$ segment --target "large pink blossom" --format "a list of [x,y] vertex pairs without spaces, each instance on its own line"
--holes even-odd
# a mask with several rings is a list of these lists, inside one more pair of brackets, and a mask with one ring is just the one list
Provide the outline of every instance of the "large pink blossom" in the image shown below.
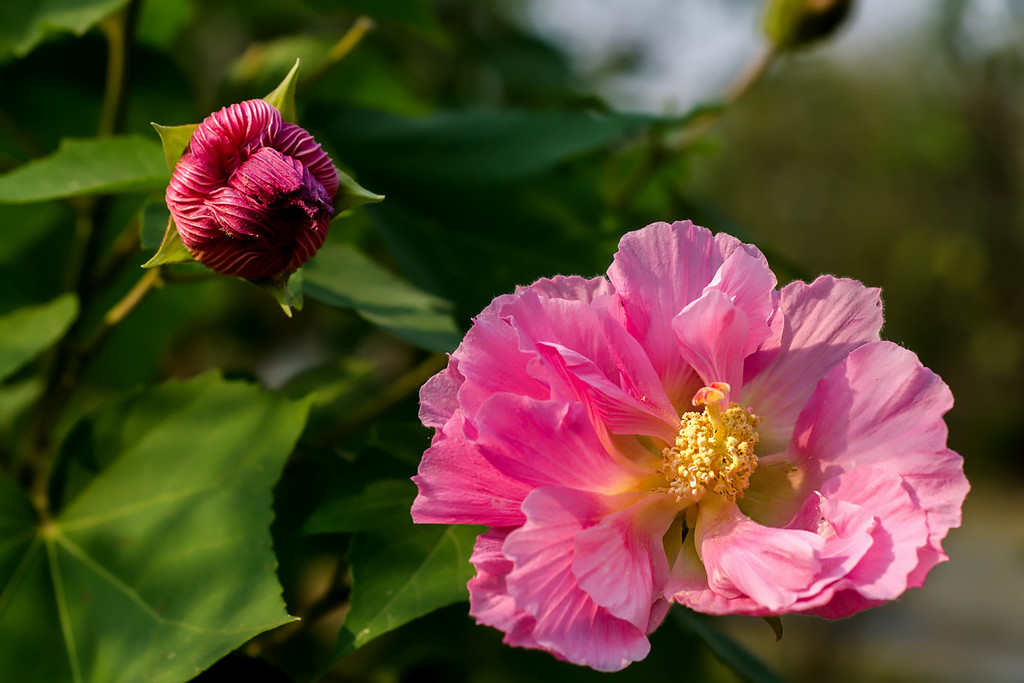
[[262,100],[250,100],[228,106],[205,119],[194,132],[187,149],[175,167],[165,198],[184,246],[196,260],[219,272],[252,280],[291,273],[311,258],[323,246],[333,213],[332,200],[340,184],[333,162],[308,132],[295,124],[283,121],[278,109]]
[[481,623],[499,628],[510,645],[546,650],[563,659],[604,671],[618,670],[648,654],[648,637],[674,602],[711,614],[776,615],[795,611],[837,618],[892,599],[921,583],[931,568],[946,558],[940,542],[959,522],[967,485],[960,456],[947,449],[943,415],[954,402],[947,386],[909,351],[879,338],[882,318],[879,290],[829,276],[776,288],[777,282],[757,248],[688,223],[657,223],[624,236],[606,278],[555,277],[496,298],[477,318],[445,370],[433,377],[421,390],[421,420],[437,431],[414,480],[420,489],[412,511],[416,523],[487,524],[471,557],[477,573],[469,583],[471,613]]

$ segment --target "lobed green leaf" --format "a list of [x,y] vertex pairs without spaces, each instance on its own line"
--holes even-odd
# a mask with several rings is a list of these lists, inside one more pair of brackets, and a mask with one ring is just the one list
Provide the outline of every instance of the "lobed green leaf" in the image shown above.
[[69,32],[80,36],[107,16],[127,4],[128,0],[41,0],[34,2],[8,1],[0,4],[0,62],[6,61],[11,55],[18,57],[26,55],[50,33]]
[[43,305],[20,308],[0,317],[0,382],[59,339],[72,323],[78,312],[77,300],[73,294],[66,294]]
[[90,139],[67,139],[62,142],[57,152],[19,167],[0,177],[0,203],[29,203],[85,195],[108,193],[154,191],[164,187],[169,177],[161,147],[152,141],[141,136],[129,135],[117,137]]
[[352,567],[353,583],[351,606],[326,669],[375,638],[408,622],[444,606],[468,599],[466,584],[474,572],[469,560],[476,536],[483,531],[482,527],[461,526],[407,525],[390,533],[362,534],[357,537],[347,557]]
[[95,440],[85,439],[78,447],[100,449],[98,474],[80,477],[66,504],[50,522],[39,523],[22,490],[0,478],[0,679],[24,682],[122,683],[187,681],[256,634],[290,621],[281,597],[270,539],[272,488],[304,424],[307,407],[243,383],[226,382],[211,374],[185,382],[169,383],[113,407],[96,417]]

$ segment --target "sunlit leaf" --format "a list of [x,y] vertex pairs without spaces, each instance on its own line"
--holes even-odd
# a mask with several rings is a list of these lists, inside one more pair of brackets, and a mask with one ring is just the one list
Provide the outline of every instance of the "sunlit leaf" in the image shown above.
[[106,425],[94,446],[114,448],[97,475],[85,481],[51,522],[39,523],[21,490],[0,478],[0,679],[23,682],[129,683],[158,680],[169,683],[186,681],[256,634],[289,621],[275,574],[276,561],[270,545],[271,490],[304,423],[307,407],[242,383],[230,383],[210,374],[188,382],[165,385],[112,408],[97,417]]
[[168,169],[173,171],[178,161],[187,149],[194,132],[200,124],[187,124],[175,126],[166,126],[155,123],[150,123],[159,135],[163,152]]
[[161,147],[151,140],[138,136],[131,135],[99,139],[64,140],[57,152],[19,167],[0,177],[0,203],[25,203],[90,194],[157,190],[165,186],[169,177]]
[[355,541],[348,557],[353,573],[352,603],[328,667],[378,636],[443,606],[468,599],[466,583],[473,575],[473,566],[468,562],[475,538],[483,529],[479,527],[457,526],[412,525],[410,521],[406,527],[388,533],[360,535]]
[[127,4],[128,0],[38,0],[30,2],[10,1],[0,3],[0,63],[12,55],[19,57],[28,53],[50,33],[67,32],[82,35],[106,16]]
[[304,269],[304,290],[306,295],[333,306],[353,308],[365,319],[418,346],[435,351],[451,351],[458,345],[462,335],[448,310],[449,305],[443,300],[423,292],[406,283],[351,247],[328,242]]
[[66,294],[48,303],[36,306],[21,308],[0,317],[0,382],[59,339],[71,324],[78,312],[77,300],[72,294]]
[[168,218],[163,238],[156,253],[141,267],[149,268],[172,263],[179,263],[193,261],[194,259],[183,243],[172,218]]
[[292,123],[296,122],[295,92],[300,64],[300,60],[296,59],[293,66],[283,80],[273,91],[263,98],[267,102],[279,110],[284,120]]

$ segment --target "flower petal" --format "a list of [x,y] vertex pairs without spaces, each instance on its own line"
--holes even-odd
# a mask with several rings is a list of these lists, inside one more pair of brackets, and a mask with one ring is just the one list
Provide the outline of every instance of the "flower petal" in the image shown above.
[[723,261],[720,247],[709,231],[687,221],[670,224],[655,223],[641,230],[624,235],[607,273],[622,303],[629,330],[647,352],[671,399],[680,400],[694,382],[693,373],[678,353],[678,344],[670,322],[687,304],[699,297]]
[[450,358],[448,366],[430,378],[421,388],[419,394],[420,403],[419,418],[427,428],[442,429],[458,408],[458,391],[464,380],[458,369],[458,360]]
[[647,656],[650,647],[645,632],[627,621],[613,616],[580,588],[572,569],[575,533],[598,520],[606,510],[602,497],[573,490],[540,488],[532,492],[523,505],[528,522],[509,534],[502,547],[502,553],[513,561],[514,567],[506,576],[506,587],[517,608],[527,612],[537,620],[532,634],[537,644],[573,663],[592,667],[601,671],[616,671]]
[[750,329],[746,314],[719,289],[710,289],[699,298],[688,305],[672,320],[672,326],[678,340],[680,356],[693,367],[706,385],[716,382],[727,382],[733,389],[733,396],[740,390],[743,374],[743,351]]
[[464,431],[467,427],[464,414],[458,410],[440,432],[436,434],[429,449],[425,452],[413,481],[417,484],[419,492],[412,506],[413,521],[417,523],[468,524],[480,524],[496,526],[514,526],[522,523],[524,517],[520,507],[531,487],[504,474],[485,459],[476,446],[467,441]]
[[906,486],[898,475],[878,468],[864,467],[852,470],[829,480],[822,488],[822,494],[835,504],[856,505],[878,520],[871,534],[871,545],[859,562],[847,572],[836,588],[853,589],[861,598],[859,606],[854,600],[841,600],[839,609],[828,605],[814,613],[834,617],[845,616],[883,601],[896,598],[908,588],[908,577],[918,564],[918,550],[928,545],[928,530],[925,514],[912,499]]
[[533,486],[563,486],[582,490],[613,493],[634,488],[638,473],[609,455],[597,437],[582,405],[553,401],[541,401],[511,394],[496,394],[483,405],[476,415],[477,436],[475,440],[486,459],[507,476]]
[[516,288],[516,294],[521,293],[526,290],[532,291],[544,298],[574,300],[590,303],[597,297],[614,294],[614,289],[609,281],[603,277],[597,277],[588,279],[577,276],[556,276],[552,278],[543,278],[528,286],[520,286]]
[[599,523],[575,533],[572,569],[580,586],[598,604],[608,609],[611,615],[628,621],[639,629],[646,630],[651,621],[653,604],[668,576],[668,564],[662,539],[678,511],[664,496],[642,494],[642,498],[628,507],[605,516]]
[[550,388],[527,372],[527,366],[536,356],[520,350],[518,336],[508,321],[501,317],[501,308],[515,299],[515,295],[505,295],[496,298],[476,319],[460,345],[451,356],[458,362],[459,373],[466,379],[459,389],[458,403],[462,409],[471,419],[483,402],[496,393],[508,392],[540,399],[550,398]]
[[742,249],[737,249],[727,256],[722,265],[704,291],[717,289],[727,294],[735,305],[746,314],[749,330],[742,351],[744,357],[753,352],[770,334],[769,322],[774,312],[775,304],[773,297],[777,281],[763,256],[759,253],[754,254]]
[[781,289],[778,309],[771,323],[772,335],[746,362],[744,370],[745,379],[741,402],[751,407],[765,419],[759,430],[764,455],[785,448],[797,417],[811,395],[818,381],[857,347],[879,339],[882,316],[879,290],[865,287],[859,282],[822,276],[809,285],[801,282],[792,283]]
[[803,461],[812,485],[821,486],[831,477],[863,467],[874,467],[898,474],[909,489],[911,498],[927,517],[928,543],[919,549],[919,563],[907,581],[910,586],[919,585],[929,570],[945,558],[940,543],[950,529],[960,525],[962,503],[970,486],[963,474],[963,458],[946,448],[947,432],[943,417],[952,405],[952,395],[939,377],[921,365],[915,354],[889,342],[877,342],[860,347],[821,381],[797,423],[790,449],[796,458]]
[[271,144],[282,153],[298,160],[307,168],[326,191],[329,200],[334,198],[339,186],[339,176],[329,156],[315,140],[311,134],[296,124],[282,121],[280,128],[271,134]]
[[750,520],[733,503],[725,502],[720,505],[708,505],[702,499],[695,531],[695,542],[707,572],[709,587],[725,598],[748,597],[773,615],[787,610],[821,580],[822,566],[820,555],[826,543],[817,533],[796,529],[780,529],[762,526]]
[[477,538],[470,561],[476,568],[476,576],[468,582],[470,601],[470,615],[474,616],[478,623],[497,628],[505,633],[503,640],[507,645],[536,649],[541,647],[531,635],[537,622],[530,614],[518,608],[506,588],[506,577],[513,567],[513,563],[501,553],[501,547],[511,529],[492,529]]
[[600,424],[615,434],[638,434],[654,436],[669,442],[675,437],[676,423],[674,412],[657,411],[657,407],[646,404],[621,388],[606,377],[593,362],[579,354],[559,344],[540,343],[537,351],[551,366],[560,370],[565,382],[576,391],[575,399],[583,403],[595,424]]

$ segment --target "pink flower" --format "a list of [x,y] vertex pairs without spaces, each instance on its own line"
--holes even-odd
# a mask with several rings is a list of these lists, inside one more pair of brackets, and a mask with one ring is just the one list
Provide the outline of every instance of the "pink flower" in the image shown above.
[[607,671],[618,670],[648,654],[648,638],[674,602],[711,614],[775,615],[796,611],[837,618],[895,598],[921,583],[931,568],[946,558],[940,542],[959,522],[967,485],[960,456],[947,449],[943,415],[953,404],[948,387],[909,351],[879,339],[882,317],[879,290],[828,276],[776,289],[776,280],[757,248],[686,223],[657,223],[624,236],[606,278],[555,277],[497,298],[481,313],[446,367],[421,390],[421,420],[437,431],[414,479],[420,490],[411,512],[416,523],[488,524],[471,557],[478,573],[469,583],[471,612],[479,622],[501,629],[510,645],[542,649],[568,661]]
[[165,197],[183,244],[194,258],[215,271],[244,278],[256,279],[291,273],[311,258],[323,245],[333,213],[332,200],[340,184],[333,163],[308,132],[295,124],[284,122],[278,110],[263,100],[249,100],[224,108],[205,119],[194,132],[187,150],[175,168]]

